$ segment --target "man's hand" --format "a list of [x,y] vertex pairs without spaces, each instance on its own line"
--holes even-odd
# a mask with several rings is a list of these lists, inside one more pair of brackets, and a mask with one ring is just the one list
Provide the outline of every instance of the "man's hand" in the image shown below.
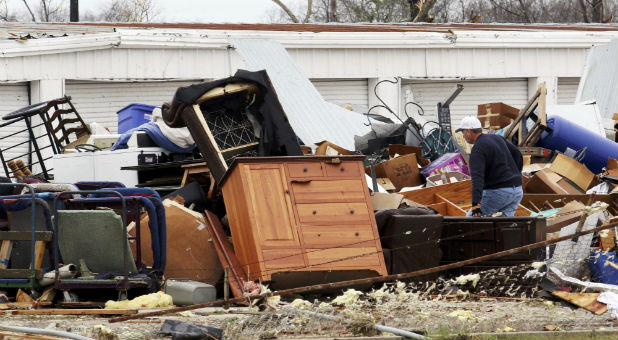
[[472,210],[472,216],[479,217],[481,216],[482,212],[481,208],[481,204],[479,203],[471,208]]

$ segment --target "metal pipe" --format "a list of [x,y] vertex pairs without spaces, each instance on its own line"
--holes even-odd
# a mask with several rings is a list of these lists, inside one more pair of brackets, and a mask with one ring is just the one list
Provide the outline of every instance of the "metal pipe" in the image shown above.
[[34,334],[54,336],[67,338],[77,340],[95,340],[95,339],[67,332],[47,329],[34,328],[28,327],[6,326],[2,325],[0,328],[5,329],[11,331]]
[[475,258],[435,267],[406,273],[388,275],[379,277],[359,279],[288,289],[226,300],[220,300],[194,305],[174,308],[158,311],[142,313],[134,315],[118,317],[109,319],[110,323],[119,322],[129,320],[175,313],[207,307],[217,306],[227,303],[236,303],[245,301],[248,299],[257,299],[272,296],[277,296],[304,293],[325,289],[342,288],[355,285],[390,281],[409,278],[461,267],[467,265],[501,257],[528,250],[545,247],[546,245],[553,244],[570,239],[574,236],[580,236],[614,227],[618,225],[618,221],[581,232],[560,237],[550,240],[543,241]]
[[[63,266],[58,269],[60,279],[64,279],[73,278],[77,273],[77,267],[73,264],[68,264]],[[39,281],[39,285],[43,287],[53,284],[55,280],[56,271],[54,270],[44,274],[42,278]]]

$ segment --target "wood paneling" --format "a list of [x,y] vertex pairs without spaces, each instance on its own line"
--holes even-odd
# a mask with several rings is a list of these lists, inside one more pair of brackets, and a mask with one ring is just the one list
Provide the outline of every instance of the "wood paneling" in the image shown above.
[[288,170],[290,177],[304,177],[323,176],[323,167],[321,162],[316,163],[291,163],[287,164]]
[[334,177],[358,177],[362,170],[355,164],[351,163],[341,163],[339,164],[325,164],[326,175]]
[[236,159],[237,164],[231,168],[223,185],[223,193],[237,257],[243,265],[243,272],[249,272],[249,278],[268,281],[275,272],[298,271],[367,269],[383,275],[387,274],[369,195],[360,158],[348,159],[341,157],[339,164],[330,164],[330,157],[303,157],[278,157],[254,159]]
[[338,181],[336,185],[333,185],[333,182],[328,180],[310,180],[302,182],[291,180],[291,186],[294,196],[295,203],[311,203],[334,202],[365,202],[365,197],[363,183],[356,179],[343,179]]
[[371,243],[375,244],[375,240],[372,229],[367,225],[327,225],[323,226],[301,226],[301,232],[305,245],[313,247],[323,246],[340,247],[356,247],[371,246]]
[[364,268],[379,265],[379,259],[375,248],[369,247],[365,248],[339,248],[317,249],[307,249],[308,264],[311,266],[318,266],[323,268],[350,267],[362,267]]
[[366,203],[321,203],[319,204],[297,204],[296,206],[298,213],[299,219],[301,223],[327,223],[335,221],[344,222],[352,222],[369,221],[369,211]]

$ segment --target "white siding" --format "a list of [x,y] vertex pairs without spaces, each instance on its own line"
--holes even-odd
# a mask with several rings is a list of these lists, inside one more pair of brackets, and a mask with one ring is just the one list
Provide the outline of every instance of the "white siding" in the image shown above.
[[[6,84],[0,85],[0,116],[3,116],[30,104],[29,99],[27,83],[16,83],[12,84]],[[30,139],[26,131],[13,136],[0,140],[0,147],[2,150],[5,161],[20,156],[28,151],[28,142],[17,147],[7,150],[7,148]],[[5,137],[18,131],[26,128],[26,124],[22,121],[11,125],[0,128],[0,137]],[[2,167],[0,165],[0,176],[6,176]],[[20,157],[24,162],[28,163],[27,157]],[[1,124],[7,121],[0,121]]]
[[559,105],[565,105],[574,104],[580,79],[579,77],[568,77],[564,78],[558,78],[558,86],[557,99]]
[[311,81],[318,91],[326,101],[341,105],[349,104],[368,107],[368,79],[341,79],[337,80],[323,79],[312,79]]
[[65,87],[66,94],[72,97],[72,101],[76,109],[80,114],[86,123],[96,122],[108,127],[114,134],[117,130],[117,111],[132,103],[137,103],[161,106],[164,102],[171,101],[178,87],[190,85],[195,83],[202,82],[202,80],[185,80],[187,81],[129,82],[97,82],[75,81],[67,81]]
[[[428,80],[418,81],[408,80],[403,82],[402,89],[402,97],[408,100],[412,100],[423,107],[426,120],[437,120],[437,116],[436,109],[437,103],[446,100],[454,90],[456,84],[460,83],[464,85],[464,89],[454,101],[450,104],[451,120],[453,126],[457,126],[463,117],[470,115],[476,116],[479,104],[494,102],[501,102],[519,108],[523,107],[526,103],[528,99],[527,94],[527,89],[528,83],[526,79],[511,79],[507,80],[444,81],[432,81]],[[408,111],[416,112],[413,106],[409,104]]]

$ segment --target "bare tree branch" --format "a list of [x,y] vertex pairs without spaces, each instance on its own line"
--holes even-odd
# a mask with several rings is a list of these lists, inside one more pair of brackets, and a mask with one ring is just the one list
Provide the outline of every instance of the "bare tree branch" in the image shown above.
[[26,0],[23,0],[23,2],[25,5],[27,9],[30,14],[33,21],[36,22],[36,18],[34,14]]
[[436,0],[419,0],[417,3],[418,8],[419,6],[419,11],[417,15],[414,19],[413,22],[418,22],[427,21],[429,12],[436,2]]
[[300,23],[299,19],[296,16],[288,7],[279,0],[271,0],[275,3],[285,11],[286,13],[294,23]]
[[[312,11],[312,0],[308,0],[308,4],[307,11],[305,17],[303,21],[303,23],[307,23],[311,19]],[[330,1],[334,1],[336,0],[332,0]]]
[[518,0],[521,9],[523,13],[523,15],[525,19],[528,23],[532,23],[533,21],[533,20],[530,15],[528,7],[527,3],[526,5],[523,0]]
[[585,4],[584,0],[578,0],[580,7],[581,8],[585,24],[586,23],[590,23],[590,20],[588,16],[586,4]]

